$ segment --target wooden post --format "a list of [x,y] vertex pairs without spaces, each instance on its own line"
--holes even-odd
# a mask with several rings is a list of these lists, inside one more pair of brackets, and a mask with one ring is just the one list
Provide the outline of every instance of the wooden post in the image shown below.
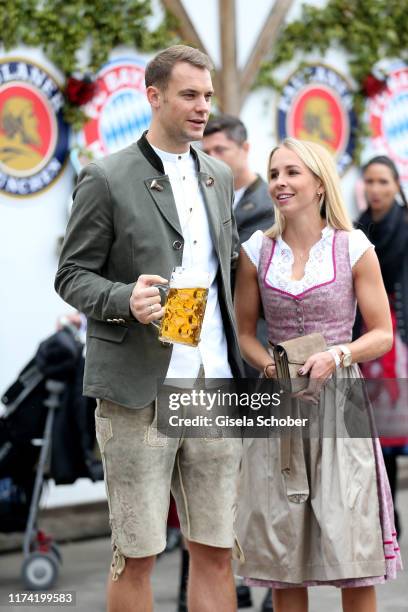
[[235,0],[219,0],[219,10],[221,41],[221,47],[222,67],[219,73],[220,91],[216,91],[216,96],[219,101],[220,111],[238,116],[241,107],[240,84],[240,78],[239,71],[237,67],[236,46],[236,23]]
[[[239,115],[241,107],[255,80],[262,61],[272,48],[278,37],[280,28],[294,0],[274,0],[272,7],[244,69],[240,71],[237,65],[237,45],[235,0],[218,0],[222,65],[220,69],[213,74],[213,82],[220,111],[235,115]],[[179,21],[179,31],[182,38],[186,41],[209,55],[207,50],[196,30],[181,0],[162,0],[163,4]]]

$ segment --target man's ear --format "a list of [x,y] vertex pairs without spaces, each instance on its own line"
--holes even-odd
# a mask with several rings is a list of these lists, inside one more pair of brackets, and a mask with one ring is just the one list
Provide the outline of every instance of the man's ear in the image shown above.
[[146,88],[146,94],[148,101],[152,108],[156,108],[156,109],[160,107],[161,99],[161,91],[155,86],[151,85]]

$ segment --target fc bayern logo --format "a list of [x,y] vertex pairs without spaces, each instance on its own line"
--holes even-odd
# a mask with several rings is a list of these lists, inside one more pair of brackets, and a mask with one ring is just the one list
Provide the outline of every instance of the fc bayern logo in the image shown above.
[[82,133],[83,145],[93,153],[95,157],[100,157],[117,151],[131,144],[148,128],[151,116],[151,110],[145,95],[145,62],[138,58],[127,58],[123,57],[108,62],[100,71],[97,78],[98,92],[86,107],[86,112],[90,119],[85,125]]
[[62,118],[63,96],[57,83],[45,69],[27,60],[7,58],[0,61],[0,190],[8,195],[17,196],[26,196],[35,194],[47,188],[60,174],[67,156],[68,146],[69,128]]
[[387,78],[387,88],[380,94],[373,97],[368,104],[369,119],[372,133],[372,144],[378,153],[386,153],[393,159],[397,166],[404,182],[408,181],[408,67],[402,67],[390,72]]
[[278,105],[278,131],[279,139],[283,139],[289,136],[304,140],[316,142],[324,146],[335,156],[339,172],[343,174],[352,162],[355,145],[355,139],[356,117],[354,113],[351,88],[345,78],[332,68],[321,64],[303,66],[293,74],[285,84]]

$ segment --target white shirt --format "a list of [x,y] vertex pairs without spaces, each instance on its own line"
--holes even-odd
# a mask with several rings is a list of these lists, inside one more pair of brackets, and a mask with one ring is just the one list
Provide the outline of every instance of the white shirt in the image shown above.
[[247,186],[244,186],[234,191],[234,196],[233,211],[236,208],[243,196],[247,188]]
[[190,152],[179,154],[167,153],[153,146],[163,163],[164,169],[170,180],[184,241],[182,266],[186,268],[194,268],[210,274],[210,284],[199,346],[195,347],[174,343],[166,379],[185,378],[196,379],[201,363],[204,368],[206,378],[231,378],[232,374],[228,361],[227,345],[218,298],[218,290],[216,277],[218,269],[218,260],[213,246],[204,199],[200,191],[195,162]]
[[[334,265],[332,253],[334,234],[333,228],[326,226],[322,231],[322,238],[311,247],[305,267],[304,276],[298,280],[291,279],[294,258],[291,248],[279,235],[276,240],[276,245],[272,261],[267,271],[265,279],[268,284],[276,288],[290,293],[295,296],[300,294],[312,287],[332,280],[334,276]],[[351,269],[367,250],[375,247],[361,230],[356,229],[349,232],[349,243],[348,248]],[[260,252],[264,235],[262,231],[258,229],[242,246],[252,263],[258,268]]]

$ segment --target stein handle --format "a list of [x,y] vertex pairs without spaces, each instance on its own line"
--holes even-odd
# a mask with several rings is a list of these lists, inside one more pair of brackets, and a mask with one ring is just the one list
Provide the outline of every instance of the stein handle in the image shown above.
[[[163,307],[167,298],[167,295],[170,289],[169,285],[165,284],[157,283],[151,286],[156,287],[159,289],[159,294],[162,290],[165,300],[164,298],[164,302],[162,305]],[[158,319],[158,321],[152,321],[149,323],[155,327],[155,328],[159,330],[160,328],[161,323],[161,319]]]

